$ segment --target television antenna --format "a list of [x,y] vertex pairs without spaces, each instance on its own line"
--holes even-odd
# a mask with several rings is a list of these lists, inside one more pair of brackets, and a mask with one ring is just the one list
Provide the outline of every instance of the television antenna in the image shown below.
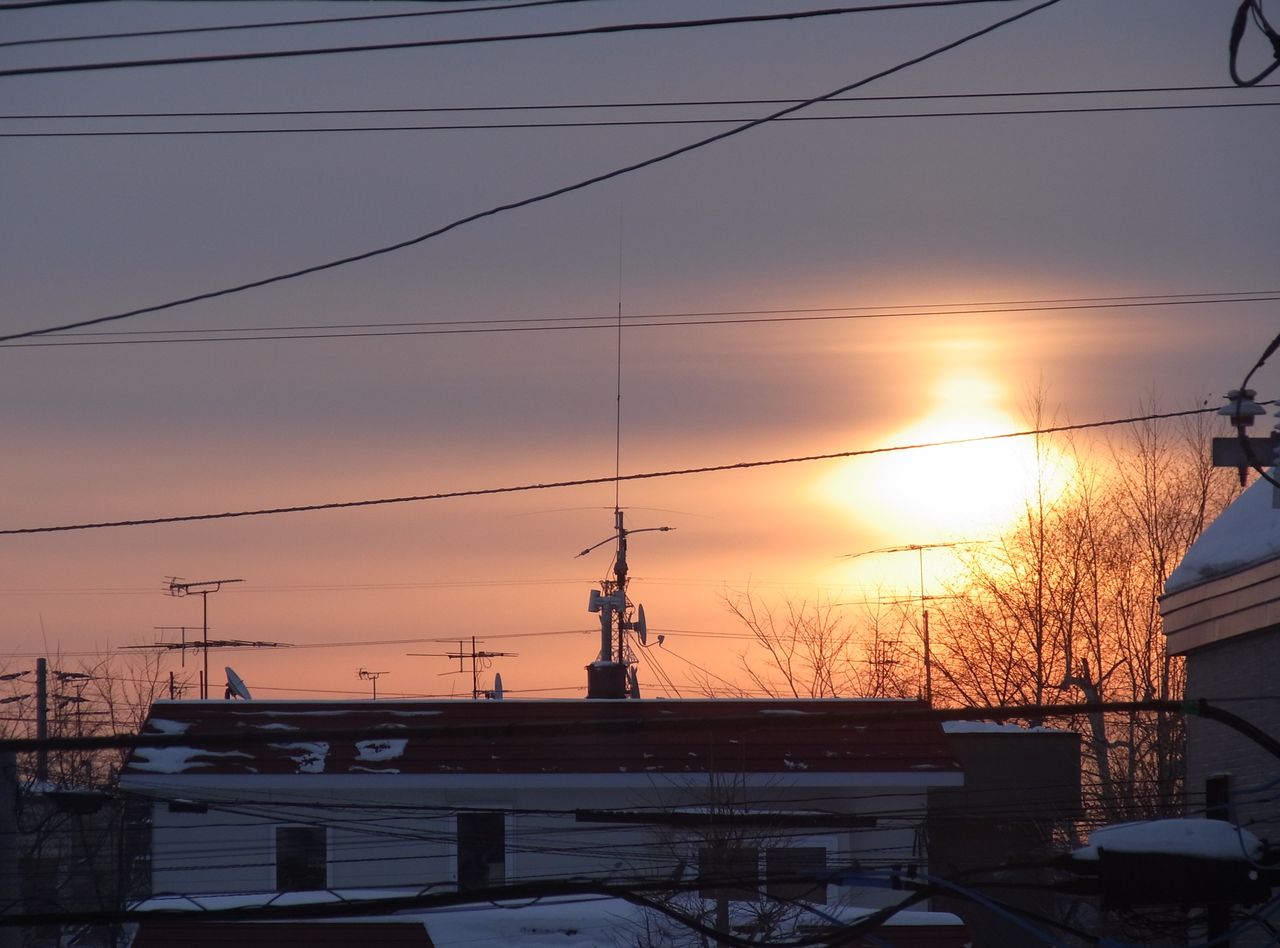
[[482,650],[478,648],[480,641],[473,635],[470,640],[471,646],[469,651],[464,651],[464,641],[459,639],[457,652],[435,653],[405,653],[413,657],[442,657],[458,661],[459,665],[456,671],[446,672],[442,674],[464,674],[467,669],[465,663],[470,661],[470,671],[473,683],[472,692],[473,701],[483,697],[492,698],[500,698],[502,693],[500,676],[495,675],[495,688],[491,691],[486,691],[480,688],[480,673],[491,667],[493,659],[504,657],[517,657],[518,653]]
[[369,671],[364,668],[360,668],[357,672],[357,677],[363,680],[369,680],[372,684],[372,696],[373,700],[377,700],[377,679],[390,673],[386,671]]
[[167,578],[169,595],[177,597],[192,595],[199,595],[202,600],[202,623],[204,658],[201,686],[201,699],[207,699],[209,675],[208,668],[208,621],[207,598],[208,594],[220,591],[224,584],[244,582],[244,579],[226,579],[192,582],[183,581],[181,577],[171,576]]
[[932,705],[932,672],[929,611],[925,604],[927,600],[953,597],[926,596],[925,591],[924,564],[924,550],[981,545],[989,541],[981,540],[963,540],[961,541],[914,544],[878,548],[857,553],[843,555],[843,559],[852,559],[870,555],[910,552],[916,552],[918,557],[919,571],[919,599],[921,614],[921,635],[923,647],[923,660],[925,676],[923,698],[927,705]]

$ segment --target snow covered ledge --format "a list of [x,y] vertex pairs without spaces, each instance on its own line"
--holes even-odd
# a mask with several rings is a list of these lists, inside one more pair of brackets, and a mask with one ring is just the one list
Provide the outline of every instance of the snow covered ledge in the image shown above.
[[1273,486],[1260,479],[1239,496],[1200,536],[1167,581],[1160,606],[1168,654],[1179,655],[1253,632],[1280,626],[1280,510],[1273,506]]

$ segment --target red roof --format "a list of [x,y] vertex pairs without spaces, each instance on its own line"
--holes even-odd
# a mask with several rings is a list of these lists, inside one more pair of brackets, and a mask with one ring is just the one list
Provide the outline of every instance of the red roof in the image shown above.
[[167,701],[154,704],[141,735],[169,735],[180,747],[135,747],[124,770],[126,776],[152,774],[523,774],[712,773],[815,774],[960,773],[938,722],[917,713],[926,706],[916,701],[707,699],[703,700],[578,700],[556,701]]

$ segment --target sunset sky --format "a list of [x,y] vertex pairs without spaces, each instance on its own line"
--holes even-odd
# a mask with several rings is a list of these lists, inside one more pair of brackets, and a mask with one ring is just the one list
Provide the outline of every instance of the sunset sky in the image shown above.
[[[0,357],[5,443],[0,528],[9,529],[371,499],[612,476],[614,468],[619,306],[626,324],[621,343],[621,471],[628,474],[840,452],[1022,430],[1028,392],[1043,389],[1056,422],[1085,422],[1220,401],[1277,331],[1279,97],[1274,88],[1224,89],[1231,5],[1185,0],[1067,0],[853,93],[913,98],[822,105],[731,139],[569,195],[480,220],[414,247],[288,282],[59,336],[15,340]],[[766,23],[242,62],[0,77],[0,210],[5,275],[0,334],[89,319],[283,273],[414,237],[463,217],[588,178],[716,133],[781,106],[763,101],[815,97],[925,53],[1034,4],[996,2]],[[379,694],[469,693],[441,653],[474,634],[485,648],[519,653],[494,665],[514,694],[579,694],[598,641],[586,596],[610,564],[609,548],[573,557],[612,532],[612,484],[237,520],[0,537],[0,637],[9,667],[27,667],[35,654],[79,656],[177,636],[156,628],[200,625],[200,600],[165,596],[166,577],[245,580],[209,599],[211,635],[313,647],[214,654],[215,690],[228,663],[263,697],[369,694],[356,669],[385,671]],[[853,603],[916,583],[915,561],[847,553],[997,534],[1018,502],[1026,445],[1000,443],[622,483],[629,527],[674,526],[632,541],[633,595],[666,638],[661,665],[679,683],[698,665],[733,679],[745,641],[721,599],[744,588]],[[1,47],[0,68],[544,31],[811,8],[803,3],[596,1],[361,23]],[[430,4],[147,2],[0,11],[2,41],[447,9]],[[426,108],[470,110],[310,115],[21,119],[16,116]],[[569,123],[591,126],[291,133],[282,128]],[[32,136],[28,133],[270,129],[262,134]],[[1261,398],[1280,395],[1275,371],[1258,375]],[[646,693],[663,693],[642,661]],[[1017,110],[1040,114],[919,116]]]

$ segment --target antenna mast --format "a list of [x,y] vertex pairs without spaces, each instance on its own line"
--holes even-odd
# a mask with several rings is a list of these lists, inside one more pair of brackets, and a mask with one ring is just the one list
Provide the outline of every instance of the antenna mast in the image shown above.
[[179,576],[168,577],[168,594],[179,598],[190,595],[199,595],[202,600],[202,621],[204,660],[204,665],[201,677],[201,699],[208,699],[208,666],[208,611],[207,598],[208,594],[220,591],[224,584],[244,582],[243,579],[223,579],[193,582],[183,582]]
[[651,531],[664,532],[674,529],[666,526],[627,531],[620,501],[621,468],[622,364],[623,317],[622,308],[622,253],[620,220],[616,346],[614,535],[577,553],[580,558],[611,541],[617,542],[611,578],[602,579],[600,590],[592,589],[589,600],[589,611],[599,614],[601,630],[600,650],[596,659],[588,667],[588,698],[639,698],[639,689],[635,671],[636,657],[628,645],[627,632],[634,631],[644,646],[647,634],[643,605],[635,609],[627,597],[628,575],[628,534]]

